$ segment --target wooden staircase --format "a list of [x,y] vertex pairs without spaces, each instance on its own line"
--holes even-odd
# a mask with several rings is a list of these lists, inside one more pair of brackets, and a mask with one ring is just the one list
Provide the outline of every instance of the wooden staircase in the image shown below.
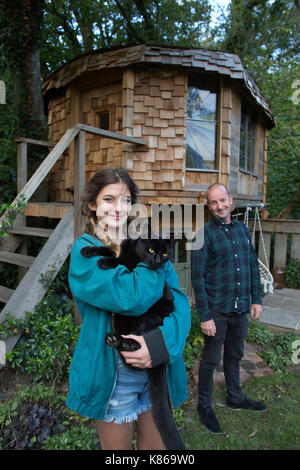
[[[84,221],[80,212],[81,197],[85,184],[85,136],[87,132],[96,135],[136,145],[146,145],[145,141],[127,136],[80,124],[68,130],[54,147],[49,143],[21,138],[17,139],[18,145],[18,195],[11,205],[16,205],[21,194],[26,202],[25,215],[18,215],[12,228],[0,247],[0,267],[4,262],[19,266],[22,271],[21,280],[15,290],[4,286],[0,286],[0,301],[6,304],[0,315],[0,325],[4,321],[7,313],[18,319],[24,319],[27,312],[32,311],[45,295],[47,288],[44,283],[40,282],[42,278],[54,279],[70,252],[73,242],[83,231]],[[31,202],[30,198],[58,160],[65,152],[74,139],[74,204],[43,202]],[[27,144],[35,144],[53,147],[51,151],[31,178],[27,182]],[[47,240],[37,257],[28,256],[23,243],[27,236],[46,237]],[[45,217],[61,219],[54,230],[36,227],[27,227],[26,222],[26,216]],[[11,351],[17,342],[20,336],[11,335],[5,342],[5,353]],[[8,214],[4,213],[0,220],[0,226]]]

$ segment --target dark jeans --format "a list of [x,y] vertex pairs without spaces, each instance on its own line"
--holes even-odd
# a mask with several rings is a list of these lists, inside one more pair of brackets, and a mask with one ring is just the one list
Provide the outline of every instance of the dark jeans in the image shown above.
[[224,343],[223,367],[228,397],[232,403],[241,403],[245,397],[240,386],[240,362],[244,353],[244,341],[248,328],[248,319],[246,313],[239,315],[233,314],[227,315],[214,312],[213,316],[216,326],[216,336],[210,336],[204,335],[205,342],[200,364],[199,369],[198,394],[198,404],[204,407],[212,407],[213,375],[215,367],[221,362],[222,347]]

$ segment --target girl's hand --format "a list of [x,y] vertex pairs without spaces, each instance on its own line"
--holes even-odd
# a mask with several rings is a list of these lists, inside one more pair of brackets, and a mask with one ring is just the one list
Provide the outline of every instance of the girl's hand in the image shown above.
[[121,335],[125,338],[130,338],[138,342],[141,346],[141,348],[135,351],[128,352],[126,351],[121,351],[121,353],[124,358],[126,363],[134,367],[145,369],[144,368],[152,368],[152,362],[150,354],[147,346],[143,336],[131,335]]

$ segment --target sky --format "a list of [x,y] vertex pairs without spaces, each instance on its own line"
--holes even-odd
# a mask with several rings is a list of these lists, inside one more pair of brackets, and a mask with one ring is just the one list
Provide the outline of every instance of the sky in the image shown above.
[[226,10],[226,7],[230,4],[231,0],[209,0],[209,2],[213,8],[212,15],[212,20],[213,24],[215,24],[216,20],[222,9],[223,9],[225,13]]

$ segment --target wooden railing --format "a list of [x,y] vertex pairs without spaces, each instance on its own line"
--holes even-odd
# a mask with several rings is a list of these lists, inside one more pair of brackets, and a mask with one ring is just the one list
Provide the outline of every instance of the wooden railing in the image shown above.
[[[261,223],[264,244],[268,262],[272,269],[278,267],[286,267],[287,259],[292,258],[300,259],[300,220],[268,219],[266,220],[262,220]],[[259,258],[265,264],[265,258],[261,236],[258,241],[258,247],[256,243]],[[253,222],[249,220],[249,228],[252,233]],[[260,230],[256,222],[256,232]]]
[[[16,139],[18,146],[18,195],[10,205],[16,204],[21,193],[24,197],[24,199],[27,203],[33,194],[74,139],[75,139],[74,172],[74,238],[78,237],[82,231],[82,221],[80,209],[81,196],[85,185],[85,141],[86,133],[90,133],[96,135],[136,145],[147,145],[147,142],[143,140],[82,124],[78,124],[67,130],[58,143],[54,146],[47,142],[24,138],[20,138]],[[30,179],[27,182],[27,144],[33,144],[53,147],[50,152]],[[6,211],[0,219],[0,225],[7,215]]]

